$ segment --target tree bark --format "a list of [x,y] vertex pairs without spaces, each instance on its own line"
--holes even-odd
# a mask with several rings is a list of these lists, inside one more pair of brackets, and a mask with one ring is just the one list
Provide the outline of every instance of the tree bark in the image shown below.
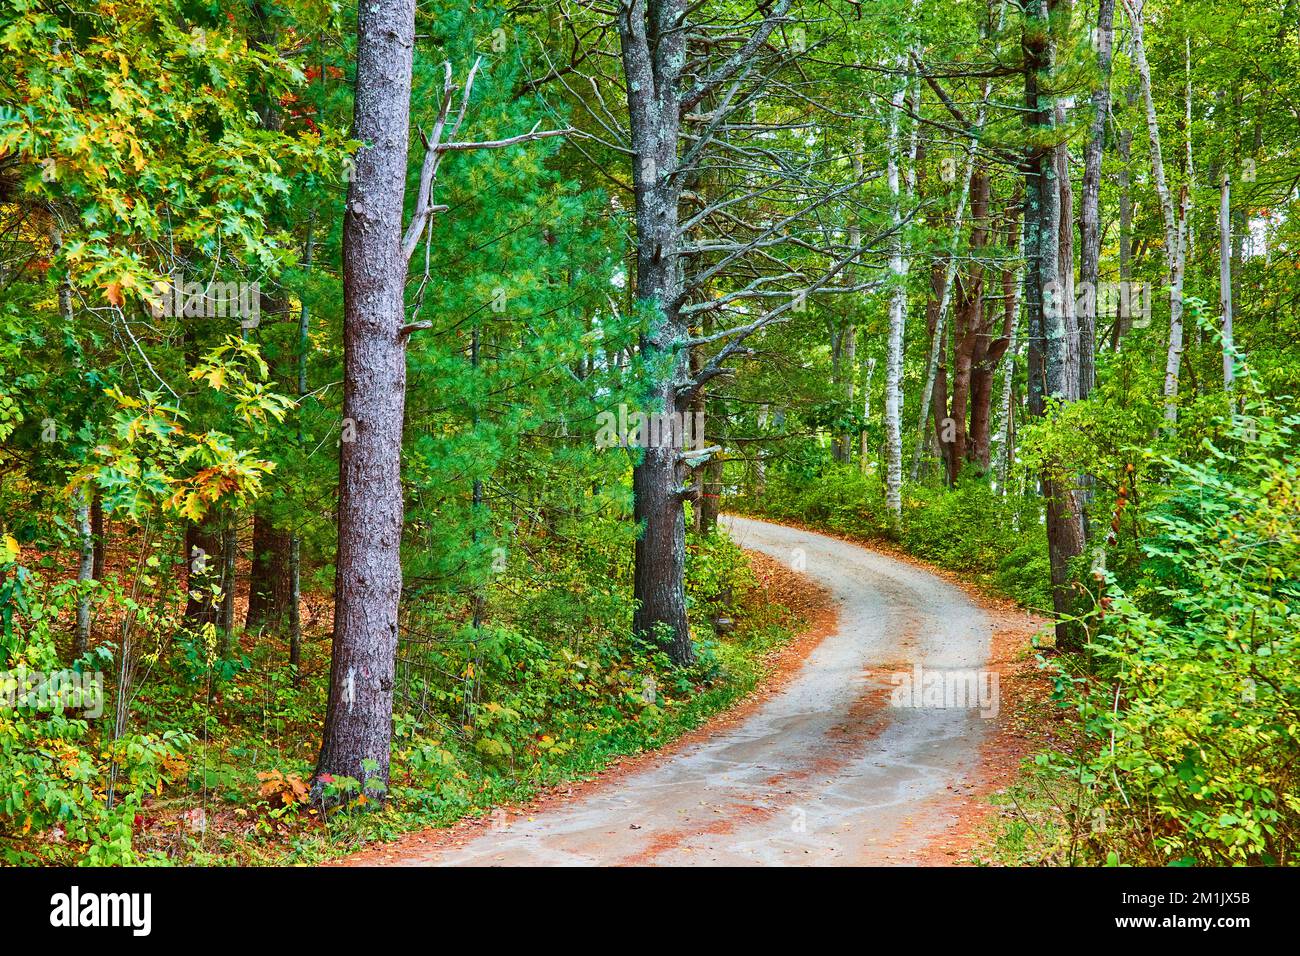
[[[302,632],[301,618],[301,536],[296,526],[290,534],[289,555],[289,660],[295,686],[300,678]],[[301,404],[308,391],[308,350],[310,323],[310,311],[305,298],[302,302],[299,318],[297,341],[297,373],[296,392],[299,402],[296,439],[300,450],[306,445],[302,427]],[[314,248],[314,220],[309,220],[303,263],[307,271],[311,270]]]
[[1144,0],[1124,0],[1132,27],[1133,57],[1145,110],[1151,153],[1151,165],[1164,223],[1165,253],[1170,289],[1170,325],[1163,390],[1165,401],[1165,419],[1171,424],[1177,420],[1177,400],[1183,341],[1183,277],[1187,234],[1188,192],[1183,190],[1179,210],[1175,209],[1173,196],[1168,184],[1161,148],[1161,137],[1152,92],[1150,70],[1145,51],[1144,28]]
[[[1119,160],[1118,180],[1119,188],[1119,269],[1120,291],[1115,322],[1112,328],[1111,345],[1113,350],[1119,350],[1123,335],[1127,332],[1131,318],[1129,311],[1132,281],[1132,254],[1133,248],[1132,225],[1131,165],[1133,132],[1122,122],[1118,132],[1116,148]],[[1125,95],[1126,104],[1132,108],[1136,98],[1135,90],[1130,85]]]
[[221,593],[220,597],[221,657],[226,660],[231,657],[234,651],[236,581],[235,576],[238,547],[237,516],[232,513],[221,533]]
[[[988,473],[992,463],[991,432],[993,393],[997,371],[1008,349],[1012,349],[1018,302],[1016,277],[1013,269],[1001,269],[1002,328],[998,337],[993,339],[993,327],[997,317],[997,311],[989,310],[982,322],[973,357],[968,459],[982,475]],[[1015,249],[1019,242],[1019,201],[1017,197],[1013,202],[1006,226],[1006,248]]]
[[[1064,333],[1064,367],[1062,375],[1066,390],[1064,396],[1068,401],[1079,398],[1079,377],[1081,342],[1076,303],[1076,290],[1074,272],[1073,188],[1070,171],[1068,142],[1057,144],[1054,150],[1054,159],[1059,196],[1058,211],[1060,219],[1057,233],[1058,251],[1058,286],[1060,294],[1057,302]],[[1058,127],[1064,127],[1067,122],[1066,110],[1058,104],[1055,115]]]
[[863,427],[859,436],[859,469],[862,474],[867,474],[870,460],[868,434],[868,429],[870,421],[871,403],[870,393],[872,379],[876,364],[876,359],[873,355],[866,360],[863,381]]
[[[1036,132],[1026,158],[1026,306],[1030,330],[1030,413],[1038,417],[1047,413],[1047,398],[1069,402],[1075,388],[1070,379],[1071,367],[1065,311],[1061,303],[1061,229],[1062,191],[1058,176],[1057,147],[1044,144],[1053,136],[1056,116],[1055,107],[1041,82],[1051,76],[1054,56],[1047,26],[1052,7],[1048,0],[1038,0],[1026,9],[1023,39],[1027,119]],[[1072,611],[1068,564],[1082,552],[1083,542],[1078,503],[1072,490],[1048,473],[1041,479],[1046,508],[1046,526],[1058,646],[1067,647],[1075,645],[1073,630],[1063,619]]]
[[1080,280],[1093,305],[1078,315],[1080,340],[1079,361],[1079,398],[1088,398],[1095,383],[1096,311],[1100,279],[1100,187],[1106,125],[1109,110],[1114,24],[1114,0],[1100,0],[1098,11],[1097,44],[1098,83],[1092,97],[1092,117],[1085,152],[1080,217]]
[[[87,584],[94,579],[94,538],[91,519],[91,509],[86,485],[82,484],[75,491],[75,515],[80,543],[80,556],[77,579],[80,584]],[[74,660],[87,652],[89,645],[91,619],[89,595],[81,595],[78,600],[75,632],[72,653]]]
[[[1003,269],[1002,280],[1004,310],[1003,337],[1007,343],[1003,359],[1004,373],[1000,406],[1002,417],[999,442],[997,475],[1000,490],[1005,495],[1011,466],[1014,460],[1014,392],[1013,388],[1018,341],[1020,310],[1019,294],[1020,288],[1017,267]],[[1008,248],[1020,248],[1023,256],[1024,247],[1023,238],[1018,227],[1018,219],[1013,216],[1009,230]]]
[[212,585],[221,583],[222,535],[220,526],[213,517],[200,522],[187,524],[185,540],[185,559],[187,567],[187,584],[188,596],[184,615],[190,626],[196,629],[208,624],[217,625],[219,620],[220,595],[212,593]]
[[889,239],[889,270],[893,286],[890,302],[884,405],[885,425],[885,472],[886,503],[890,518],[895,524],[901,521],[902,453],[902,432],[901,417],[903,397],[902,385],[907,296],[908,263],[904,257],[901,231],[903,222],[900,183],[900,152],[899,117],[907,92],[907,85],[904,81],[893,94],[888,125],[887,154],[887,176],[891,199],[890,211],[892,227]]
[[403,251],[403,222],[415,16],[415,0],[371,0],[359,6],[353,137],[364,144],[357,152],[343,229],[344,316],[344,416],[353,440],[341,442],[334,622],[329,699],[314,788],[319,798],[325,774],[384,784],[364,787],[372,798],[381,798],[389,778],[394,673],[402,579],[400,549],[404,512],[400,468],[406,380],[403,291],[407,261]]
[[289,534],[274,527],[268,517],[256,511],[253,516],[252,545],[249,580],[249,597],[245,627],[250,630],[261,628],[278,629],[285,621],[289,607],[291,587],[289,566],[290,562],[291,542]]
[[1220,303],[1223,357],[1223,379],[1225,391],[1231,392],[1234,385],[1234,364],[1232,268],[1232,246],[1230,176],[1226,168],[1222,177],[1219,213]]
[[[685,56],[685,34],[675,24],[684,11],[677,2],[634,0],[619,7],[618,24],[627,92],[634,166],[637,295],[652,315],[639,343],[648,367],[660,370],[644,396],[648,411],[671,415],[690,409],[679,404],[678,385],[688,379],[687,352],[679,346],[689,335],[679,307],[682,288],[678,220],[680,185],[677,166],[680,119],[679,87]],[[633,470],[634,518],[640,529],[635,549],[633,632],[662,646],[676,664],[690,664],[695,658],[688,626],[684,585],[685,538],[681,467],[675,437],[660,434],[659,441],[647,441]]]
[[106,555],[105,522],[102,500],[97,491],[92,498],[90,520],[93,539],[93,564],[92,577],[99,582],[104,579]]

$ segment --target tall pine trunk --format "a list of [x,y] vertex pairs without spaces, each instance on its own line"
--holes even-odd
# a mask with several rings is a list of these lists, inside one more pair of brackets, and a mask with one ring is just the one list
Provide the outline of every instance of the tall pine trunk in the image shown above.
[[[317,796],[323,775],[388,782],[395,661],[402,580],[400,549],[404,512],[400,468],[406,378],[403,289],[407,263],[403,251],[403,218],[414,37],[415,0],[372,0],[359,6],[353,137],[365,144],[357,152],[343,230],[344,325],[344,439],[341,443],[334,621],[329,699],[316,775]],[[380,788],[366,788],[375,797]]]
[[[633,0],[619,8],[618,23],[631,132],[636,230],[636,291],[649,317],[639,345],[647,367],[658,370],[644,397],[647,413],[659,413],[672,419],[689,410],[689,397],[683,405],[678,389],[688,378],[688,351],[679,345],[690,336],[680,308],[682,286],[678,208],[681,186],[677,168],[680,127],[680,80],[685,57],[685,38],[675,24],[686,14],[684,4],[672,3],[643,4],[643,0]],[[661,645],[676,664],[689,664],[695,659],[686,616],[683,467],[678,454],[676,429],[662,429],[657,440],[647,435],[633,472],[634,517],[640,529],[635,549],[633,632]]]

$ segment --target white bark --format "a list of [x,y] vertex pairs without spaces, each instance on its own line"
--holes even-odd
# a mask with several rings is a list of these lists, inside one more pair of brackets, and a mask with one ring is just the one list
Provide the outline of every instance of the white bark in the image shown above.
[[1144,37],[1144,0],[1124,0],[1133,31],[1132,40],[1133,57],[1145,110],[1150,145],[1152,171],[1164,221],[1166,263],[1169,276],[1171,315],[1164,384],[1165,417],[1170,423],[1177,420],[1177,399],[1183,340],[1183,274],[1185,262],[1189,200],[1187,192],[1183,192],[1181,218],[1175,209],[1173,197],[1169,187],[1162,155],[1160,131],[1152,93],[1150,70],[1146,55]]
[[869,470],[869,447],[866,426],[870,419],[870,393],[871,383],[876,363],[875,357],[870,357],[867,362],[863,386],[863,417],[864,427],[860,435],[859,462],[860,471],[864,474]]
[[1225,171],[1222,177],[1219,214],[1220,266],[1220,303],[1223,353],[1223,377],[1225,390],[1232,391],[1234,383],[1233,302],[1231,265],[1232,243],[1230,208],[1230,175]]
[[889,330],[885,388],[886,488],[886,505],[894,521],[901,519],[902,456],[902,431],[901,422],[904,337],[907,305],[907,285],[908,263],[904,257],[901,231],[903,222],[900,183],[900,152],[899,117],[906,95],[906,86],[904,82],[894,94],[889,118],[887,176],[891,197],[892,230],[889,243],[889,269],[893,286],[889,310]]
[[[998,461],[995,468],[1002,493],[1006,495],[1006,487],[1013,457],[1009,445],[1013,412],[1013,385],[1020,315],[1020,296],[1022,289],[1021,277],[1017,274],[1012,285],[1012,319],[1007,349],[1003,359],[1003,382],[1000,403],[1002,417],[999,433]],[[1025,250],[1023,230],[1020,245],[1022,258]]]
[[[74,494],[76,521],[80,543],[80,558],[77,577],[78,583],[83,585],[93,580],[94,562],[94,541],[91,524],[89,495],[85,484],[80,484]],[[90,594],[83,591],[78,598],[76,617],[76,631],[74,647],[74,658],[88,649],[90,630]]]

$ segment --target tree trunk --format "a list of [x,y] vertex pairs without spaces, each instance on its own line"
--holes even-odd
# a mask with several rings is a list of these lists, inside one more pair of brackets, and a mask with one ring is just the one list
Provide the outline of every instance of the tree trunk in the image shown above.
[[1165,419],[1172,424],[1177,418],[1177,399],[1183,342],[1183,275],[1185,260],[1188,208],[1188,194],[1185,187],[1182,193],[1180,217],[1167,181],[1161,146],[1161,137],[1152,93],[1150,70],[1145,51],[1143,15],[1145,0],[1126,0],[1132,31],[1133,57],[1145,110],[1151,153],[1151,165],[1164,223],[1165,252],[1170,288],[1170,325],[1164,381]]
[[973,459],[972,432],[977,426],[982,432],[981,440],[987,454],[988,401],[991,396],[992,367],[986,363],[991,349],[991,323],[984,310],[984,269],[981,258],[988,244],[989,234],[988,218],[990,195],[990,178],[983,169],[977,169],[972,178],[970,261],[962,285],[953,362],[954,377],[950,412],[953,428],[953,438],[948,475],[949,485],[955,485],[966,462]]
[[[1047,413],[1047,398],[1069,401],[1076,387],[1069,379],[1071,369],[1065,311],[1062,306],[1061,255],[1062,188],[1058,180],[1056,147],[1043,144],[1054,135],[1055,108],[1042,88],[1042,81],[1050,77],[1053,66],[1053,51],[1046,26],[1050,15],[1050,3],[1040,0],[1027,8],[1024,35],[1026,105],[1029,123],[1035,128],[1034,144],[1027,151],[1026,174],[1026,305],[1030,330],[1030,412],[1038,417]],[[1083,551],[1082,530],[1077,502],[1072,489],[1060,487],[1057,480],[1046,474],[1041,482],[1046,503],[1046,525],[1058,646],[1074,646],[1074,633],[1063,619],[1072,612],[1072,599],[1069,584],[1069,562]]]
[[1225,170],[1222,177],[1219,214],[1220,292],[1220,304],[1223,354],[1223,378],[1225,390],[1231,392],[1234,384],[1233,302],[1232,285],[1232,241],[1230,187],[1230,174]]
[[[277,630],[283,623],[289,598],[289,559],[290,543],[288,534],[274,527],[270,516],[258,510],[253,512],[252,549],[249,574],[249,595],[245,626],[250,630],[267,627]],[[288,309],[284,297],[263,292],[260,297],[263,326],[273,321],[280,321]],[[268,107],[263,110],[265,123],[273,129],[279,126],[279,111]],[[277,361],[271,374],[280,379],[285,373],[282,361]]]
[[[679,308],[682,284],[678,219],[681,184],[676,162],[681,118],[679,85],[685,58],[685,36],[675,23],[686,14],[682,6],[671,3],[645,5],[635,0],[619,8],[618,23],[631,131],[636,231],[636,293],[652,316],[639,344],[648,368],[661,370],[645,396],[647,412],[673,415],[689,410],[679,406],[678,386],[688,378],[687,355],[679,344],[689,336]],[[633,632],[662,646],[676,664],[691,664],[695,656],[687,622],[684,580],[685,548],[682,471],[674,438],[660,434],[660,441],[647,441],[633,470],[634,516],[640,530],[635,551]]]
[[[1018,308],[1018,288],[1015,271],[1010,267],[1001,270],[1002,329],[998,338],[992,340],[992,328],[997,315],[994,311],[985,318],[977,346],[972,376],[970,426],[970,460],[981,473],[988,473],[992,465],[991,431],[993,391],[997,371],[1008,351],[1014,352],[1015,331]],[[1019,242],[1019,197],[1012,200],[1012,211],[1006,225],[1006,248],[1015,249]],[[1001,407],[1005,410],[1011,375],[1014,370],[1014,356],[1008,365],[1008,377]]]
[[[1064,335],[1064,367],[1062,375],[1066,386],[1065,398],[1070,401],[1079,398],[1078,389],[1081,344],[1077,311],[1074,262],[1073,188],[1070,173],[1068,143],[1060,143],[1053,150],[1059,196],[1058,207],[1059,221],[1057,237],[1058,247],[1058,286],[1060,293],[1058,302]],[[1057,127],[1064,127],[1067,122],[1066,112],[1059,104],[1056,109]]]
[[[694,531],[698,534],[706,532],[704,512],[705,504],[705,468],[693,468],[690,478],[692,485],[691,496]],[[691,422],[704,421],[708,427],[706,389],[702,387],[693,394],[690,405]],[[704,364],[703,345],[692,348],[689,361],[692,375],[698,374],[702,369]],[[708,331],[708,323],[704,328]]]
[[1079,398],[1088,398],[1095,383],[1096,311],[1100,279],[1100,187],[1106,125],[1109,110],[1114,24],[1114,0],[1100,0],[1098,13],[1097,48],[1099,80],[1092,97],[1093,111],[1085,153],[1080,219],[1080,276],[1083,287],[1093,305],[1078,314],[1080,340],[1079,361]]
[[903,255],[902,234],[902,207],[900,185],[900,154],[899,117],[908,87],[904,81],[894,93],[888,124],[888,147],[887,176],[891,199],[891,231],[889,239],[889,270],[893,286],[890,302],[884,406],[885,422],[885,474],[886,502],[891,521],[897,524],[901,519],[902,455],[902,434],[901,417],[903,397],[903,378],[904,337],[907,307],[907,283],[908,265]]
[[708,535],[716,531],[723,485],[723,473],[724,463],[722,458],[715,454],[704,467],[704,478],[700,503],[701,525],[701,533]]
[[[1013,269],[1006,269],[1003,273],[1004,317],[1004,337],[1007,342],[1004,360],[1004,375],[1000,403],[1002,422],[999,431],[998,467],[997,472],[1000,491],[1005,494],[1011,467],[1014,460],[1013,440],[1014,436],[1014,382],[1019,326],[1018,277]],[[1019,240],[1013,235],[1008,246],[1015,247]]]
[[[841,364],[842,392],[848,409],[853,407],[856,393],[855,382],[857,365],[856,350],[856,327],[850,323],[843,331],[841,341]],[[836,436],[836,459],[841,463],[847,465],[851,463],[852,455],[852,435],[846,432]]]
[[685,534],[682,498],[678,492],[679,470],[677,451],[671,444],[658,444],[642,449],[642,461],[633,469],[634,519],[642,530],[636,542],[634,556],[634,595],[637,602],[633,620],[633,632],[662,646],[676,664],[690,664],[695,658],[688,627],[684,586],[685,558]]
[[102,500],[96,491],[92,496],[91,513],[91,531],[93,538],[93,564],[92,577],[99,582],[104,579],[106,554],[105,523]]
[[863,381],[863,426],[859,438],[859,469],[862,474],[867,474],[870,458],[868,436],[868,428],[870,420],[870,397],[871,383],[877,359],[873,356],[867,359]]
[[[1133,132],[1121,123],[1117,138],[1117,152],[1120,162],[1118,173],[1119,195],[1119,269],[1120,291],[1111,340],[1112,349],[1118,351],[1123,336],[1128,330],[1131,319],[1129,311],[1131,297],[1133,236],[1132,231],[1131,164]],[[1133,107],[1136,97],[1134,89],[1130,86],[1125,95],[1127,106]]]
[[263,628],[278,629],[285,622],[291,597],[290,567],[291,535],[273,527],[269,518],[260,513],[254,513],[249,581],[249,598],[245,625],[248,630]]
[[221,572],[220,616],[221,630],[221,658],[226,659],[231,657],[235,648],[234,637],[235,626],[236,566],[238,548],[237,515],[232,514],[227,525],[223,528],[221,536],[221,553],[222,557]]
[[[300,675],[302,631],[301,622],[301,536],[296,527],[290,534],[289,557],[289,663],[293,671],[293,679],[296,686]],[[308,390],[308,376],[307,371],[310,318],[309,306],[304,298],[300,311],[297,340],[297,374],[296,393],[299,399],[296,440],[300,450],[306,446],[302,426],[301,403]],[[303,261],[305,270],[310,271],[314,248],[313,235],[314,220],[309,220]]]
[[[78,583],[84,585],[93,580],[94,564],[94,539],[87,485],[78,485],[75,495],[75,515],[80,543],[80,558],[77,577]],[[91,619],[89,594],[79,596],[76,615],[76,627],[71,657],[75,659],[86,653],[89,648],[90,627]]]
[[208,624],[217,625],[219,621],[220,595],[213,593],[212,586],[221,582],[222,536],[220,526],[215,519],[209,518],[202,522],[186,525],[185,552],[188,597],[184,615],[189,625],[196,629]]
[[[403,209],[406,178],[415,9],[414,0],[372,0],[359,6],[353,137],[365,144],[357,152],[343,229],[344,317],[344,415],[353,441],[341,442],[334,621],[329,699],[314,787],[320,797],[323,774],[388,783],[394,677],[402,580],[400,549],[404,512],[400,467],[406,379],[403,290],[407,264],[403,251]],[[365,787],[372,797],[382,798],[381,787]]]

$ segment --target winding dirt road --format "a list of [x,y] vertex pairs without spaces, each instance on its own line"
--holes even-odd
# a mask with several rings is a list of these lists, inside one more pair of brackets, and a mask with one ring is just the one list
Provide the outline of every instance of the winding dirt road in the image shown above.
[[833,593],[839,626],[813,649],[792,679],[738,723],[609,782],[543,809],[534,816],[510,818],[476,828],[468,839],[407,848],[384,861],[401,865],[844,865],[917,863],[928,845],[953,825],[979,768],[981,744],[991,725],[976,708],[890,706],[891,676],[913,667],[981,670],[988,662],[993,622],[962,590],[926,571],[842,540],[750,519],[725,518],[734,541],[804,571]]

